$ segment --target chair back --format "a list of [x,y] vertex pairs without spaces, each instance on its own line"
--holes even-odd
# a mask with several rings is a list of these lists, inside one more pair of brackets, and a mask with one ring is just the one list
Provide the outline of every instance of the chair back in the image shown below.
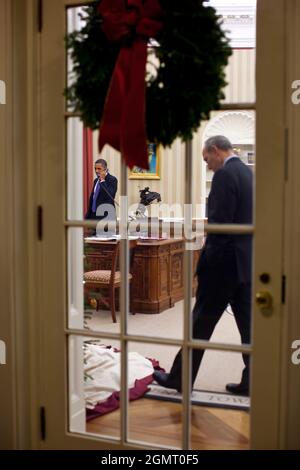
[[[114,283],[115,275],[119,265],[120,243],[119,239],[116,243],[115,248],[112,255],[112,259],[111,278],[111,283]],[[135,251],[137,244],[137,240],[129,240],[129,273],[132,274],[133,268],[134,259]]]
[[110,282],[112,284],[114,284],[115,274],[117,270],[118,261],[119,253],[119,241],[116,241],[116,242],[112,255],[111,273]]
[[131,273],[132,275],[133,269],[133,268],[135,252],[137,244],[137,240],[129,240],[129,273]]

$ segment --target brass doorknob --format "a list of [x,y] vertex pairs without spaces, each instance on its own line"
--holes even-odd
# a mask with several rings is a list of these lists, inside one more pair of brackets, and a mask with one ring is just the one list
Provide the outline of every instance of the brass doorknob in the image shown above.
[[256,303],[260,310],[263,315],[268,316],[272,315],[273,309],[273,298],[269,291],[260,291],[258,292],[257,292],[255,297]]

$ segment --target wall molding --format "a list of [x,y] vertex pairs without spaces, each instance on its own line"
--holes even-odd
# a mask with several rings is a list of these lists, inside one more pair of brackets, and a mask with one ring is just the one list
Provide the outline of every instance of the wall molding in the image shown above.
[[215,8],[221,19],[223,28],[227,33],[230,40],[230,44],[232,48],[255,48],[256,38],[256,2],[249,0],[245,2],[241,1],[235,1],[229,2],[225,5],[219,0],[210,0],[207,4],[207,6],[211,6]]

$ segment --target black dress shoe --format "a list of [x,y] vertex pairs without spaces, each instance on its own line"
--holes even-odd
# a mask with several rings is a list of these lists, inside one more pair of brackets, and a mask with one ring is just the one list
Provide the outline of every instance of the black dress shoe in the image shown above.
[[249,386],[242,383],[237,384],[235,383],[230,383],[226,385],[226,390],[231,393],[236,395],[240,395],[249,396]]
[[177,391],[181,393],[181,387],[175,384],[170,379],[170,374],[160,370],[155,370],[153,373],[153,377],[156,382],[160,385],[166,388],[176,389]]

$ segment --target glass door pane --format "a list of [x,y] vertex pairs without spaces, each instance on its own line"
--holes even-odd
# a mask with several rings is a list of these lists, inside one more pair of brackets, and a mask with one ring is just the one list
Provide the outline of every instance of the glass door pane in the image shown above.
[[[169,150],[152,143],[148,143],[150,168],[149,173],[135,167],[129,171],[127,183],[128,231],[131,240],[137,238],[128,281],[120,277],[117,282],[111,278],[112,266],[115,261],[115,276],[120,276],[119,243],[120,207],[123,203],[120,190],[121,173],[120,154],[106,145],[100,156],[97,147],[99,132],[85,129],[69,102],[67,108],[67,215],[70,225],[67,229],[68,273],[68,328],[109,335],[102,345],[110,347],[118,340],[113,336],[121,333],[120,294],[120,283],[130,282],[129,314],[126,320],[128,334],[154,338],[183,340],[184,304],[184,258],[186,250],[193,249],[191,269],[194,275],[205,239],[204,224],[207,214],[207,201],[214,173],[207,171],[201,157],[201,149],[205,140],[212,135],[222,133],[232,140],[235,154],[247,165],[254,165],[255,128],[254,113],[248,110],[213,112],[210,121],[203,123],[193,138],[193,162],[195,169],[193,176],[193,230],[194,240],[185,241],[186,230],[184,220],[187,209],[185,205],[185,145],[177,140]],[[103,231],[103,226],[83,227],[72,227],[73,221],[83,222],[93,220],[89,213],[95,198],[98,176],[97,163],[99,159],[107,165],[108,173],[118,180],[116,192],[113,196],[116,212],[115,224],[112,231]],[[219,367],[237,382],[241,379],[243,366],[240,353],[208,351],[195,380],[195,387],[201,387],[202,379],[211,393],[226,393],[224,374],[216,373],[215,380],[205,381],[209,368]],[[69,337],[71,400],[70,429],[77,431],[83,423],[77,426],[76,402],[89,407],[84,390],[87,382],[84,370],[85,355],[90,343],[76,337]],[[227,70],[229,84],[226,90],[225,103],[233,96],[237,102],[248,102],[252,100],[252,89],[245,88],[234,94],[241,80],[254,84],[253,50],[234,50],[231,68]],[[207,332],[203,326],[195,330],[195,338],[235,346],[239,345],[241,340],[229,299],[215,313],[215,320]],[[129,341],[129,354],[135,354],[146,360],[150,356],[169,372],[179,346]],[[67,8],[68,33],[80,30],[85,24],[83,7]],[[135,431],[138,420],[143,418],[142,407],[129,403],[129,437],[135,441],[139,436]],[[95,426],[89,421],[85,429],[99,433],[106,417],[96,416]],[[181,404],[178,410],[179,424],[173,444],[180,447],[182,429]],[[74,82],[73,64],[69,54],[67,62],[68,87]],[[215,269],[220,278],[218,288],[227,282],[228,272],[222,272],[217,265]],[[197,278],[192,275],[193,283],[191,305],[195,305],[198,285]],[[151,48],[148,72],[155,61],[155,49]],[[145,435],[145,440],[154,445],[156,436]],[[72,390],[80,385],[79,377],[83,377],[81,392]],[[114,417],[120,425],[120,412],[114,412]],[[231,71],[236,68],[240,71],[239,78]],[[242,68],[241,64],[246,62],[250,67]],[[79,373],[77,364],[84,364]],[[130,361],[128,367],[129,379],[131,375]],[[243,240],[245,235],[234,235]],[[250,312],[247,321],[250,330]],[[120,383],[121,368],[117,375]],[[111,281],[116,288],[110,290]],[[164,407],[168,410],[169,403],[165,402]],[[249,336],[243,342],[250,343]],[[221,292],[216,292],[217,296],[221,297]],[[74,354],[79,360],[73,360]]]

